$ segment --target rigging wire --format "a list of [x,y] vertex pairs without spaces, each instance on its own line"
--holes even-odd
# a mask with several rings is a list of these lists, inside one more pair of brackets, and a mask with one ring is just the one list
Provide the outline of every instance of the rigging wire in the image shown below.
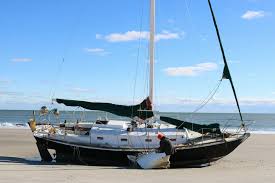
[[[190,118],[192,119],[194,113],[198,112],[200,110],[208,104],[213,98],[218,91],[218,89],[219,89],[222,82],[222,80],[221,78],[213,89],[212,89],[204,100],[203,99],[200,105],[199,103],[199,105],[194,111],[190,113]],[[183,121],[177,128],[177,129],[185,123],[185,121]],[[193,126],[192,129],[193,131]]]
[[[50,91],[50,101],[52,100],[55,95],[56,91],[56,88],[59,81],[58,80],[62,71],[65,60],[65,58],[68,54],[69,49],[70,45],[72,45],[73,40],[76,34],[75,35],[76,30],[79,26],[81,16],[75,16],[72,20],[71,18],[71,23],[68,28],[66,32],[65,32],[66,37],[64,45],[63,56],[62,60],[60,64],[57,69],[56,77],[54,78],[57,78],[54,83]],[[79,12],[83,13],[85,12],[83,8],[86,6],[77,6],[74,8],[78,8],[79,11],[75,11],[75,12]],[[50,103],[53,104],[53,102]],[[69,30],[71,31],[68,31]]]
[[192,15],[190,9],[191,4],[191,0],[190,0],[188,4],[187,0],[185,0],[185,2],[186,12],[189,19],[189,22],[191,26],[192,32],[198,32],[199,29],[198,29],[194,23],[196,21],[191,21],[193,20]]
[[[56,78],[52,88],[50,91],[50,100],[52,100],[55,95],[56,90],[58,82],[59,82],[60,73],[62,72],[63,64],[64,66],[65,59],[63,58],[60,64],[57,69],[56,77],[54,78]],[[51,104],[53,104],[52,101]]]
[[[191,20],[191,16],[190,9],[189,9],[191,4],[191,0],[189,0],[189,3],[187,3],[187,0],[185,0],[185,4],[187,12],[186,10],[186,12],[188,15],[190,19]],[[192,25],[194,24],[191,24],[192,28],[193,26]],[[189,21],[191,22],[193,21]]]
[[[133,106],[135,105],[136,90],[136,86],[137,82],[138,72],[140,56],[141,40],[141,34],[143,26],[144,7],[144,3],[141,3],[141,11],[140,15],[139,30],[139,35],[138,46],[136,62],[136,66],[134,79],[133,94],[132,103],[133,101]],[[137,129],[136,133],[137,132],[138,139],[145,150],[146,148],[146,147],[144,143],[143,143],[141,138],[138,134],[142,131],[139,131],[137,127]],[[133,109],[134,107],[132,107],[132,118],[134,117],[133,114]],[[128,139],[130,139],[129,137]]]
[[149,56],[150,54],[150,44],[148,41],[147,44],[146,59],[144,63],[144,67],[145,69],[143,75],[144,73],[144,85],[143,92],[144,96],[148,96],[149,92],[149,72],[150,66],[149,68],[150,62]]
[[[144,91],[144,96],[148,95],[149,87],[148,74],[149,76],[149,67],[148,62],[149,58],[148,60],[148,54],[147,56],[147,61],[145,61],[145,65],[144,80],[144,89],[143,93]],[[149,46],[148,47],[149,49]]]
[[[205,106],[212,100],[214,96],[217,92],[221,84],[222,80],[223,79],[221,79],[216,86],[209,94],[202,102],[191,114],[191,116],[195,113],[202,109]],[[195,29],[195,25],[193,23],[191,14],[190,10],[191,0],[188,3],[187,0],[185,0],[186,11],[188,16],[191,21],[190,21],[192,29],[194,30],[198,30],[199,29]]]
[[[65,37],[63,52],[63,57],[61,62],[57,68],[57,71],[55,75],[55,79],[49,93],[49,97],[50,103],[48,104],[52,107],[54,104],[53,100],[52,100],[55,96],[58,84],[59,84],[60,80],[60,76],[62,72],[64,65],[65,61],[65,57],[67,57],[69,52],[70,46],[71,46],[76,35],[75,33],[79,26],[78,25],[80,24],[81,16],[72,16],[70,20],[71,24],[67,25],[69,26],[64,33]],[[74,10],[80,10],[78,11],[73,11],[76,12],[81,12],[81,14],[85,12],[84,9],[87,6],[82,6],[84,4],[80,4],[81,6],[75,6],[76,9]],[[66,107],[62,107],[65,109],[62,111],[66,111],[65,108]]]
[[217,92],[222,82],[222,79],[220,80],[219,81],[213,90],[211,90],[207,97],[202,101],[202,103],[191,113],[195,113],[199,111],[200,110],[212,100],[214,96]]
[[[140,36],[139,37],[138,48],[137,52],[136,67],[134,80],[133,95],[133,105],[134,107],[135,101],[136,88],[137,78],[138,73],[139,61],[140,55],[141,39],[141,34],[143,22],[143,11],[144,13],[143,4],[142,2],[141,9],[140,19],[139,32]],[[132,108],[132,116],[133,114],[133,107]]]

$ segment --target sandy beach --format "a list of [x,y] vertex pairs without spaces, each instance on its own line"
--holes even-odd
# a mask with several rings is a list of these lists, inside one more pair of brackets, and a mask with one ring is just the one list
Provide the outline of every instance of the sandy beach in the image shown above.
[[78,165],[67,165],[45,164],[41,163],[38,159],[39,155],[31,131],[24,129],[0,129],[0,183],[13,182],[19,183],[26,182],[104,182],[175,182],[203,182],[207,183],[220,182],[230,183],[235,182],[262,182],[274,182],[275,178],[275,135],[253,135],[231,154],[208,167],[200,168],[187,168],[159,170],[148,170],[130,169],[119,167],[86,166]]

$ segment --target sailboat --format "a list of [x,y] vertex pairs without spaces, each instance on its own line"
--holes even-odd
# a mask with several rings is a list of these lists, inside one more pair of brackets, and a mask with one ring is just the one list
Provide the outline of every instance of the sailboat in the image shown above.
[[[170,158],[170,167],[178,167],[208,164],[217,160],[229,154],[250,136],[245,127],[233,82],[226,59],[218,28],[210,0],[208,2],[216,31],[224,62],[224,67],[222,79],[227,79],[230,81],[239,112],[241,124],[238,131],[233,133],[225,132],[220,129],[220,124],[216,123],[206,125],[193,123],[165,116],[158,116],[153,108],[154,100],[154,66],[155,32],[155,0],[150,0],[150,55],[149,96],[140,103],[136,105],[132,105],[128,106],[109,103],[92,102],[75,100],[71,100],[56,98],[55,102],[69,106],[75,106],[90,110],[94,110],[108,112],[120,116],[126,117],[130,120],[119,120],[99,119],[88,124],[83,124],[79,121],[72,125],[65,122],[61,124],[43,123],[39,122],[35,118],[30,120],[29,124],[33,133],[42,161],[50,162],[54,160],[57,162],[77,163],[95,165],[115,165],[120,166],[129,164],[128,156],[135,156],[141,153],[150,152],[154,152],[159,146],[159,141],[156,136],[160,132],[170,139],[175,148],[175,152]],[[44,106],[41,110],[41,116],[53,114],[58,115],[57,111],[48,111]],[[51,154],[49,150],[54,150],[54,154]]]

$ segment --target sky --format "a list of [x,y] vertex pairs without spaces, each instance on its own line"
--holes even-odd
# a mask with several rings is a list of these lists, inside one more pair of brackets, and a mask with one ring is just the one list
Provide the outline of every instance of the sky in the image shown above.
[[[143,100],[148,95],[149,57],[148,51],[149,41],[149,0],[110,0],[106,1],[98,0],[39,0],[1,0],[0,8],[0,109],[37,109],[44,105],[64,109],[63,105],[52,104],[52,98],[62,98],[80,100],[108,102],[129,105],[136,104]],[[206,0],[156,0],[156,37],[155,84],[154,109],[160,111],[191,112],[197,109],[200,105],[218,85],[222,75],[223,67],[223,61],[208,5]],[[242,112],[267,113],[275,113],[275,107],[275,11],[275,0],[212,0],[212,5],[215,13],[229,66],[241,108]],[[230,84],[228,80],[223,80],[214,96],[209,101],[199,112],[237,112],[236,106]]]

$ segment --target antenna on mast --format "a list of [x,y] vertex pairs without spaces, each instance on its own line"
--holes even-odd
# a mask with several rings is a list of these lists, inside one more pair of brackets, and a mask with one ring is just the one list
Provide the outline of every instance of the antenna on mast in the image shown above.
[[153,103],[154,95],[154,61],[155,53],[154,55],[155,47],[155,0],[150,0],[150,48],[149,52],[150,60],[150,70],[149,87],[149,98],[151,102],[152,106],[153,109],[154,107]]

